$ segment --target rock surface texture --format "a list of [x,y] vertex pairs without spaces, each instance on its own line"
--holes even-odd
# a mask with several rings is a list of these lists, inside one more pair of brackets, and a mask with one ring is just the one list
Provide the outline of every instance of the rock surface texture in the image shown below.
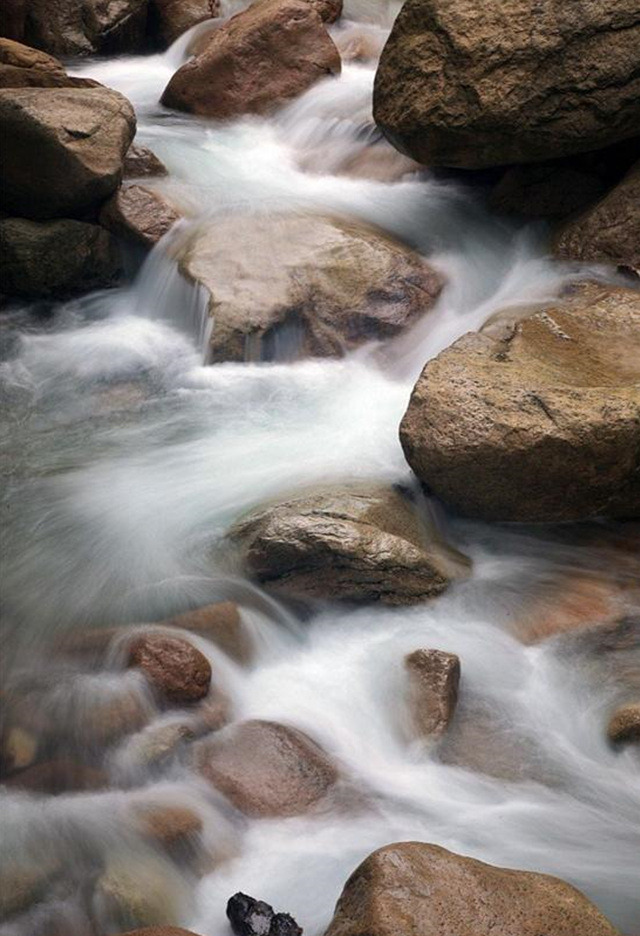
[[539,936],[543,933],[558,936],[617,936],[618,932],[581,892],[555,877],[531,872],[502,869],[448,851],[438,846],[416,842],[403,842],[386,846],[371,854],[351,875],[338,902],[334,918],[324,936],[479,936]]
[[585,283],[564,300],[515,324],[502,339],[476,332],[464,336],[427,364],[415,387],[399,433],[408,462],[425,486],[461,513],[489,520],[547,522],[577,520],[594,516],[629,517],[640,515],[640,291]]
[[186,639],[156,633],[152,633],[135,638],[129,649],[129,664],[142,670],[152,684],[169,702],[176,704],[185,704],[198,701],[208,694],[211,681],[211,667],[205,656]]
[[640,8],[635,0],[593,0],[577,8],[560,0],[407,0],[397,19],[379,64],[374,93],[374,119],[397,148],[428,165],[473,169],[519,162],[529,162],[589,151],[638,134],[640,123],[640,74],[637,67],[640,38]]
[[214,118],[227,119],[246,114],[261,114],[300,94],[322,77],[340,73],[341,64],[339,52],[330,38],[316,9],[304,0],[259,0],[253,6],[237,15],[213,32],[204,50],[180,68],[172,78],[162,96],[162,103],[168,107]]
[[168,172],[165,166],[162,162],[151,150],[146,147],[132,144],[126,154],[124,161],[123,174],[125,179],[135,179],[166,176]]
[[187,278],[205,287],[210,295],[210,313],[215,320],[210,341],[211,363],[252,359],[289,359],[307,356],[337,356],[369,340],[393,337],[431,308],[442,287],[442,279],[420,255],[375,229],[362,224],[315,216],[289,215],[273,218],[239,215],[218,219],[189,240],[179,255],[180,269]]
[[95,208],[116,189],[121,180],[124,156],[135,133],[135,115],[129,102],[120,94],[105,88],[85,89],[45,89],[24,88],[0,90],[0,126],[3,142],[0,152],[0,193],[5,211],[35,219],[81,215]]
[[186,31],[199,23],[215,17],[220,16],[221,8],[220,0],[151,0],[150,18],[154,26],[153,31],[160,42],[165,47],[170,45]]
[[173,226],[182,216],[168,204],[158,192],[140,185],[132,184],[119,188],[103,207],[99,217],[100,222],[105,228],[124,239],[137,243],[146,248],[152,248]]
[[286,500],[259,509],[238,522],[230,532],[230,538],[239,545],[246,569],[267,588],[290,597],[305,599],[314,598],[377,601],[390,604],[410,604],[423,601],[442,592],[455,576],[466,570],[466,560],[438,541],[428,542],[414,505],[404,494],[388,485],[354,484],[299,493]]
[[615,743],[620,744],[626,744],[632,742],[640,743],[640,703],[637,702],[628,704],[617,709],[612,716],[608,724],[607,733],[610,740]]
[[69,76],[60,62],[52,56],[7,38],[0,38],[0,88],[37,87],[98,87],[99,83],[90,79],[77,78]]
[[35,47],[57,55],[73,55],[114,54],[140,50],[144,42],[147,13],[147,0],[29,0],[25,5],[22,26],[24,41]]
[[457,703],[460,677],[460,661],[457,655],[433,649],[419,649],[405,657],[405,665],[409,678],[409,702],[412,715],[419,734],[427,738],[437,738],[445,732],[454,714]]

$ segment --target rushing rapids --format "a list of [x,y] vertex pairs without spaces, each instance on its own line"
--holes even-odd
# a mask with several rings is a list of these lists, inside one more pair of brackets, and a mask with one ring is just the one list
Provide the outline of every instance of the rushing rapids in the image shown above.
[[[473,187],[419,170],[380,139],[370,112],[376,61],[400,4],[352,0],[331,33],[339,48],[355,50],[339,76],[325,79],[270,117],[245,117],[223,125],[166,110],[158,102],[165,86],[208,24],[197,25],[163,54],[88,61],[73,70],[123,92],[137,109],[137,142],[151,146],[170,171],[152,185],[186,216],[150,253],[126,286],[57,304],[13,305],[2,320],[3,549],[4,689],[60,761],[87,755],[83,793],[37,796],[9,782],[1,791],[6,878],[17,893],[53,883],[33,909],[0,922],[0,936],[85,936],[92,920],[102,934],[131,928],[118,895],[133,878],[146,896],[151,923],[173,921],[208,936],[226,933],[225,902],[240,890],[291,912],[310,936],[324,933],[346,877],[371,850],[398,840],[424,840],[499,866],[552,873],[580,888],[625,934],[638,929],[640,828],[637,752],[608,745],[606,720],[621,691],[639,691],[640,651],[637,628],[640,532],[630,524],[525,528],[465,522],[426,502],[424,522],[472,561],[472,571],[439,597],[413,607],[350,607],[324,602],[311,617],[264,594],[232,563],[223,536],[243,512],[301,486],[349,481],[415,485],[398,441],[398,426],[423,363],[496,312],[550,299],[586,270],[548,259],[536,227],[521,228],[489,215]],[[391,341],[367,343],[340,359],[290,360],[290,341],[266,364],[258,347],[247,362],[204,365],[215,319],[209,316],[208,296],[182,277],[175,259],[194,232],[233,210],[274,218],[285,212],[328,215],[377,226],[421,251],[446,282],[433,310]],[[179,633],[168,619],[189,609],[224,601],[237,602],[254,657],[247,666],[200,634],[191,640],[209,664],[233,719],[274,721],[303,731],[327,753],[339,774],[332,796],[309,814],[242,818],[184,754],[182,741],[203,733],[191,714],[162,711],[138,670],[126,669],[126,626],[135,622],[168,621],[168,636]],[[463,670],[455,729],[436,750],[411,733],[404,656],[426,646],[458,655]],[[182,810],[200,832],[201,845],[166,850],[139,825],[140,812]],[[628,614],[627,624],[601,637],[578,632],[582,604],[596,601],[604,621]],[[65,639],[121,627],[101,655],[64,654]],[[13,741],[28,764],[31,734]],[[226,0],[225,17],[247,5]],[[167,757],[151,755],[154,744],[167,744]]]

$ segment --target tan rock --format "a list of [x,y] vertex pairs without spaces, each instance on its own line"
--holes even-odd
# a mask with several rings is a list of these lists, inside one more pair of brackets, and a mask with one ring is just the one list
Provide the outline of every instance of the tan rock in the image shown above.
[[168,173],[166,168],[160,159],[148,147],[132,144],[124,157],[123,176],[125,180],[142,178],[166,176]]
[[165,47],[170,45],[186,31],[199,23],[221,15],[221,5],[220,0],[151,0],[151,10],[153,14],[155,33],[161,44]]
[[233,17],[213,33],[204,51],[181,67],[172,78],[162,96],[162,103],[169,107],[219,119],[235,118],[243,114],[262,114],[305,91],[320,78],[340,72],[340,55],[328,34],[317,11],[305,0],[260,0],[246,10]]
[[502,341],[483,334],[467,334],[426,366],[415,388],[399,432],[406,457],[416,474],[431,491],[463,514],[490,520],[561,521],[600,516],[629,517],[640,514],[640,473],[637,466],[640,447],[640,293],[622,288],[585,283],[564,300],[519,322]]
[[410,604],[422,601],[443,591],[454,576],[467,574],[468,561],[434,538],[430,541],[421,526],[415,507],[404,494],[390,486],[371,484],[354,484],[299,493],[288,499],[257,510],[238,522],[229,533],[229,538],[239,546],[246,570],[267,588],[292,597],[378,601],[390,604]]
[[558,936],[618,936],[617,931],[581,892],[557,878],[531,872],[503,869],[461,856],[434,845],[415,842],[403,842],[386,846],[371,854],[351,875],[338,902],[334,918],[324,936],[474,936],[539,936],[543,933]]
[[135,811],[136,821],[143,835],[164,846],[170,848],[183,844],[187,844],[201,833],[203,826],[201,818],[189,808],[178,806],[164,806],[150,804],[138,807]]
[[210,294],[210,314],[216,318],[210,341],[210,358],[213,363],[234,360],[337,356],[369,340],[379,340],[396,335],[431,309],[442,287],[442,279],[420,255],[377,230],[358,222],[295,214],[270,217],[234,215],[218,219],[193,234],[181,247],[178,259],[181,272],[189,279],[203,286]]
[[460,677],[460,661],[457,655],[433,649],[419,649],[406,656],[405,663],[409,678],[409,701],[415,725],[420,735],[427,738],[437,738],[445,733],[454,714],[458,698],[458,689]]
[[99,217],[101,225],[115,235],[134,242],[148,249],[154,246],[173,226],[182,216],[166,202],[160,194],[153,190],[137,184],[129,184],[118,189],[102,208]]
[[307,736],[296,729],[272,722],[253,720],[234,725],[198,743],[195,747],[195,758],[198,769],[213,786],[221,792],[241,811],[250,816],[271,817],[300,815],[309,811],[324,798],[338,778],[337,770],[325,752]]
[[592,0],[576,18],[573,8],[560,0],[483,0],[406,0],[381,57],[374,90],[374,116],[386,135],[399,149],[428,165],[476,168],[542,160],[593,150],[637,135],[640,124],[640,76],[635,66],[640,38],[640,21],[635,0]]
[[37,87],[53,88],[58,87],[99,87],[99,83],[91,79],[78,78],[69,76],[60,62],[52,56],[7,38],[0,38],[0,88]]
[[149,927],[177,924],[185,912],[189,893],[184,880],[170,861],[149,855],[139,856],[134,853],[112,858],[97,883],[93,901],[98,920],[108,920],[110,925],[120,931],[132,926]]
[[608,725],[607,732],[609,739],[615,743],[624,744],[632,742],[640,743],[640,703],[632,703],[619,707],[612,715]]
[[13,725],[3,731],[0,743],[0,762],[2,775],[26,768],[32,764],[36,758],[38,747],[38,739],[34,733],[18,725]]
[[107,88],[74,89],[46,89],[23,88],[0,90],[0,129],[4,144],[0,151],[0,193],[6,211],[24,217],[37,219],[81,214],[94,208],[115,190],[121,179],[124,156],[135,133],[135,115],[129,102],[120,94]]
[[134,638],[129,648],[129,665],[141,669],[150,682],[167,701],[177,705],[195,702],[205,697],[209,691],[211,680],[211,667],[205,656],[191,644],[188,640],[158,633],[150,633]]

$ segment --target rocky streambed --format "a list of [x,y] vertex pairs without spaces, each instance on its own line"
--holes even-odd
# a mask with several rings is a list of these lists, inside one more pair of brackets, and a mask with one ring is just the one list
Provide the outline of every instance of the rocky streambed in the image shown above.
[[640,840],[640,329],[637,54],[640,17],[632,2],[593,3],[580,15],[560,3],[345,0],[177,0],[9,2],[0,13],[0,219],[3,656],[0,671],[0,936],[226,936],[464,936],[637,936]]

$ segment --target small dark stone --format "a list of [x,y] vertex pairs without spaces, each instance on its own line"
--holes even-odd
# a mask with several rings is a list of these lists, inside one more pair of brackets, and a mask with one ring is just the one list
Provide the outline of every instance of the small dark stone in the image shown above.
[[277,913],[272,920],[269,936],[302,936],[303,932],[302,928],[298,926],[294,919],[288,913]]
[[227,908],[227,915],[234,933],[238,936],[302,936],[303,930],[288,913],[274,913],[273,908],[264,902],[257,900],[239,892],[228,901]]

